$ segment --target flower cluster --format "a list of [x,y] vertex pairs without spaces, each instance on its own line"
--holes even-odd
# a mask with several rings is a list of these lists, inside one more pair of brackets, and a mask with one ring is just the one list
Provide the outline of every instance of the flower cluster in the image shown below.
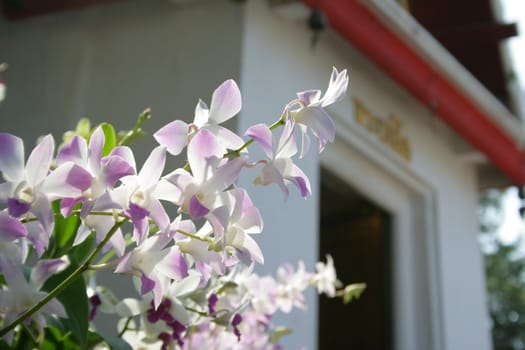
[[[303,198],[311,193],[309,179],[293,161],[294,155],[303,156],[310,145],[310,134],[317,138],[320,152],[334,138],[335,126],[324,108],[340,99],[345,94],[348,81],[346,72],[334,69],[326,92],[322,97],[320,91],[304,91],[286,105],[280,118],[272,125],[258,124],[249,128],[244,135],[246,140],[220,125],[241,110],[241,94],[234,80],[227,80],[214,91],[209,108],[203,101],[197,102],[193,123],[176,120],[163,127],[153,135],[158,144],[139,170],[128,142],[140,133],[142,123],[149,115],[145,113],[131,132],[118,136],[110,124],[105,123],[92,130],[82,121],[75,132],[70,132],[55,152],[55,141],[51,135],[44,136],[26,159],[23,141],[14,135],[0,132],[0,171],[4,180],[0,185],[0,289],[1,341],[10,344],[20,342],[22,333],[30,334],[37,345],[50,339],[57,329],[67,333],[68,323],[57,324],[50,316],[76,320],[76,326],[69,329],[80,345],[111,344],[111,340],[96,337],[93,326],[88,330],[87,319],[94,320],[99,309],[120,315],[119,333],[134,348],[157,346],[162,349],[179,348],[227,348],[264,349],[277,347],[279,330],[272,328],[271,315],[278,311],[288,312],[294,307],[304,307],[303,291],[310,285],[333,298],[340,286],[330,256],[326,264],[318,263],[316,273],[308,273],[301,262],[295,271],[290,265],[279,269],[277,279],[257,276],[252,270],[254,263],[264,263],[264,256],[254,237],[263,231],[263,219],[246,191],[235,184],[243,169],[259,167],[261,171],[253,183],[263,185],[276,184],[287,198],[291,184]],[[101,269],[111,269],[114,273],[133,276],[139,297],[119,300],[106,288],[94,282],[94,273]],[[183,153],[188,161],[178,169],[165,171],[166,157]],[[266,156],[262,159],[251,159],[247,147],[256,143]],[[73,303],[67,297],[67,291],[81,291]],[[278,140],[274,140],[273,131],[282,126]]]

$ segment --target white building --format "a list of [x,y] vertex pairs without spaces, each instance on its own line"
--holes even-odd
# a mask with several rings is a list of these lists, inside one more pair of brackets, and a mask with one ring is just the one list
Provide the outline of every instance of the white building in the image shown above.
[[[329,23],[312,48],[312,31],[304,24],[310,11],[300,2],[249,0],[244,4],[223,0],[92,1],[91,5],[62,11],[27,0],[26,12],[6,11],[0,22],[0,60],[9,63],[9,69],[4,75],[8,88],[6,99],[0,107],[1,128],[30,140],[47,131],[57,134],[74,126],[78,118],[87,116],[96,122],[108,119],[119,128],[130,127],[141,110],[151,106],[154,118],[147,126],[149,132],[176,118],[191,119],[197,98],[208,99],[216,85],[231,76],[239,82],[243,95],[243,111],[235,125],[240,131],[257,122],[271,123],[297,90],[325,87],[332,66],[349,70],[350,84],[347,98],[331,108],[337,125],[336,141],[319,157],[311,155],[300,164],[313,184],[313,199],[306,201],[292,197],[282,204],[278,191],[255,191],[254,198],[265,219],[265,233],[259,237],[267,261],[263,270],[270,272],[283,262],[302,260],[310,267],[327,252],[332,253],[344,283],[367,281],[368,288],[359,301],[334,308],[322,301],[319,311],[317,296],[309,293],[309,310],[282,319],[296,331],[285,340],[285,348],[340,348],[418,350],[491,349],[490,321],[486,305],[483,262],[477,240],[477,195],[480,187],[525,183],[525,155],[522,123],[396,2],[384,0],[325,0],[320,3]],[[145,142],[137,148],[151,149],[152,141]]]

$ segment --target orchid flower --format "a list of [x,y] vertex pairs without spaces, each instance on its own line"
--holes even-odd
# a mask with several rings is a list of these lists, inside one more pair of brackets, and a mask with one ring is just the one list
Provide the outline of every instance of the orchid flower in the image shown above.
[[302,138],[300,157],[302,158],[307,151],[310,143],[307,129],[310,128],[312,132],[319,142],[319,152],[322,151],[328,142],[333,142],[335,135],[335,125],[330,117],[324,108],[342,99],[346,92],[348,81],[347,71],[343,69],[340,73],[334,66],[331,76],[328,87],[325,93],[321,98],[321,90],[310,90],[297,93],[298,99],[302,107],[290,111],[287,123],[298,124],[301,132]]
[[235,81],[230,79],[222,83],[213,93],[210,108],[200,99],[196,106],[194,120],[192,124],[188,124],[180,120],[176,120],[166,125],[157,131],[154,136],[158,143],[166,147],[168,152],[173,155],[180,154],[191,138],[199,129],[206,129],[219,138],[221,142],[226,149],[236,149],[243,145],[243,141],[238,135],[219,125],[235,116],[240,111],[242,103],[240,91]]
[[188,161],[192,174],[181,168],[177,169],[165,177],[168,181],[176,186],[180,190],[181,196],[175,203],[180,206],[180,211],[184,213],[188,213],[194,220],[205,216],[213,209],[217,198],[217,194],[229,187],[238,177],[240,172],[246,163],[246,157],[242,156],[231,159],[221,158],[225,152],[225,148],[219,143],[218,139],[213,133],[206,129],[202,129],[196,133],[190,142],[187,151]]
[[174,202],[180,197],[180,193],[178,189],[167,181],[160,178],[164,168],[165,162],[165,155],[166,149],[162,146],[158,146],[151,153],[138,174],[126,176],[121,178],[122,185],[114,190],[109,192],[109,202],[118,203],[125,211],[132,221],[134,226],[134,238],[138,245],[145,239],[149,231],[149,224],[148,220],[150,217],[161,231],[168,229],[170,223],[170,219],[160,201],[161,200],[166,200]]
[[278,145],[274,143],[273,136],[268,126],[264,124],[258,124],[249,128],[245,134],[255,140],[262,148],[268,158],[259,162],[264,164],[259,176],[254,181],[255,184],[268,185],[275,182],[280,188],[286,199],[289,195],[289,191],[286,185],[290,183],[294,184],[299,190],[304,199],[311,193],[310,183],[308,178],[297,165],[293,163],[291,157],[297,153],[297,148],[291,124],[286,124],[280,138]]
[[[9,324],[23,312],[41,300],[47,293],[40,290],[47,279],[53,275],[62,271],[69,265],[69,260],[66,257],[57,259],[40,260],[31,271],[29,281],[27,281],[20,267],[12,264],[5,264],[2,269],[2,273],[8,285],[0,291],[0,310],[6,314],[2,316],[4,325]],[[52,299],[41,309],[34,314],[31,318],[35,323],[39,331],[39,339],[43,338],[43,329],[46,325],[46,321],[43,314],[49,314],[64,317],[66,316],[63,306],[58,300]],[[8,343],[12,341],[12,332],[5,337]]]
[[115,271],[117,273],[131,273],[140,277],[141,283],[141,294],[145,294],[152,291],[154,296],[154,304],[156,308],[160,304],[163,293],[162,286],[159,279],[161,274],[173,279],[181,279],[188,276],[188,266],[178,247],[174,245],[166,247],[172,240],[170,236],[164,233],[159,233],[145,239],[139,246],[122,257]]
[[262,232],[263,224],[259,211],[253,204],[247,193],[244,189],[237,188],[223,193],[219,196],[219,207],[214,210],[209,217],[210,222],[218,239],[217,244],[223,245],[225,250],[230,251],[229,253],[236,252],[239,259],[244,261],[248,266],[251,262],[252,258],[259,263],[264,263],[262,251],[253,238],[248,234],[256,234]]
[[337,287],[341,286],[341,282],[337,278],[335,269],[333,259],[330,255],[325,256],[327,260],[326,264],[322,262],[317,262],[316,267],[317,273],[312,277],[312,282],[316,287],[319,294],[323,293],[330,297],[334,297],[336,288]]
[[89,182],[84,190],[79,194],[79,198],[71,198],[63,199],[61,203],[62,207],[62,214],[65,216],[69,215],[74,205],[79,202],[83,202],[83,218],[92,209],[94,202],[114,186],[116,182],[124,176],[135,174],[135,161],[132,153],[130,149],[126,147],[116,147],[107,157],[102,157],[102,153],[105,142],[105,138],[102,128],[98,127],[91,136],[88,147],[85,139],[80,136],[75,136],[58,150],[56,160],[58,165],[63,164],[72,163],[81,167],[89,174]]
[[[45,136],[39,144],[33,149],[24,166],[24,148],[23,141],[19,138],[10,134],[0,133],[0,170],[6,182],[0,184],[0,204],[7,204],[8,213],[12,216],[18,218],[29,212],[35,215],[42,224],[47,232],[51,232],[53,225],[53,215],[50,203],[46,195],[41,189],[49,171],[53,155],[54,147],[54,141],[51,135]],[[62,184],[67,185],[67,180]]]

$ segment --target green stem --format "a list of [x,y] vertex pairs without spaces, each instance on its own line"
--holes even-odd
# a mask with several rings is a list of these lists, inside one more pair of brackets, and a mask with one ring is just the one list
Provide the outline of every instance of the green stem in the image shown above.
[[60,293],[71,283],[85,271],[89,269],[91,261],[98,255],[105,245],[120,227],[130,219],[128,218],[115,223],[97,247],[95,248],[82,265],[80,265],[77,269],[37,303],[23,313],[9,325],[0,330],[0,337],[2,337],[26,319],[31,316],[46,304]]
[[188,237],[204,242],[211,243],[213,243],[213,241],[209,239],[201,237],[179,229],[177,229],[177,232]]
[[128,327],[132,319],[132,317],[128,317],[124,326],[122,330],[122,331],[119,332],[118,337],[121,338],[128,329]]

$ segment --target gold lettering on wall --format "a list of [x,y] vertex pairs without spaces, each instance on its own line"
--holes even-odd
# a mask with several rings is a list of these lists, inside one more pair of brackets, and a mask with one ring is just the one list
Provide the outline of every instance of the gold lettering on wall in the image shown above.
[[410,142],[407,138],[402,135],[402,122],[393,114],[385,118],[380,117],[372,114],[360,100],[354,98],[355,114],[355,118],[358,124],[377,138],[384,144],[408,162],[412,157]]

